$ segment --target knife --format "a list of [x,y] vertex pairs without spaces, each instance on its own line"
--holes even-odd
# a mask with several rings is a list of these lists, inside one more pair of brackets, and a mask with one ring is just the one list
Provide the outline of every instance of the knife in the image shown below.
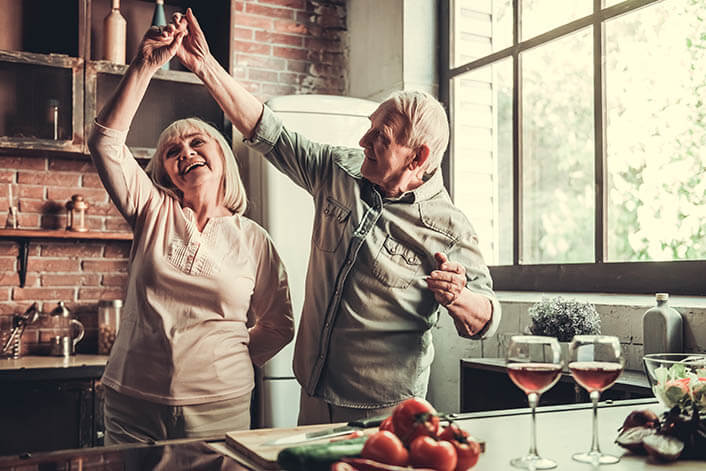
[[367,428],[379,426],[388,416],[380,416],[357,420],[349,422],[345,425],[326,429],[313,432],[299,433],[271,440],[263,443],[262,446],[278,446],[307,442],[327,438],[345,435],[355,431]]

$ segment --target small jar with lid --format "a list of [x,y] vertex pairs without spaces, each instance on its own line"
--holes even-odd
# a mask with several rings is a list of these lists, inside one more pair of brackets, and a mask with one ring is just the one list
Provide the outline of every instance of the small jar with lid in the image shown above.
[[120,312],[123,304],[121,300],[101,300],[98,305],[98,353],[105,355],[109,354],[116,338],[120,320]]

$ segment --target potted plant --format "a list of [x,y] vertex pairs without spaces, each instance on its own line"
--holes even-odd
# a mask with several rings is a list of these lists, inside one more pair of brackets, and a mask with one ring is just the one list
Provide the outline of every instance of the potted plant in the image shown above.
[[573,299],[566,299],[558,296],[551,298],[544,297],[538,302],[529,308],[530,324],[529,331],[534,335],[556,337],[561,345],[563,358],[567,360],[568,344],[575,335],[601,334],[600,317],[594,305],[588,302],[580,302]]

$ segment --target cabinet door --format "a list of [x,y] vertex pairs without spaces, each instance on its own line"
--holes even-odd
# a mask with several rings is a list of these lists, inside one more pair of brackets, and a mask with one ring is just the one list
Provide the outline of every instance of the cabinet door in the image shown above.
[[0,415],[3,425],[0,429],[0,455],[16,454],[26,452],[45,451],[90,446],[94,445],[94,397],[92,380],[72,380],[59,382],[39,381],[28,381],[1,383],[3,401],[0,405]]

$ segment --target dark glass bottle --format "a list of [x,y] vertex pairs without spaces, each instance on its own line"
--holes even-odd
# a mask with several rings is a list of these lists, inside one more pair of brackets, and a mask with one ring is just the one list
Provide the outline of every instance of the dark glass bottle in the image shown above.
[[[164,0],[155,0],[155,7],[153,16],[152,21],[152,26],[157,26],[161,27],[167,25],[166,15],[164,5]],[[169,61],[161,67],[165,70],[169,70]]]

